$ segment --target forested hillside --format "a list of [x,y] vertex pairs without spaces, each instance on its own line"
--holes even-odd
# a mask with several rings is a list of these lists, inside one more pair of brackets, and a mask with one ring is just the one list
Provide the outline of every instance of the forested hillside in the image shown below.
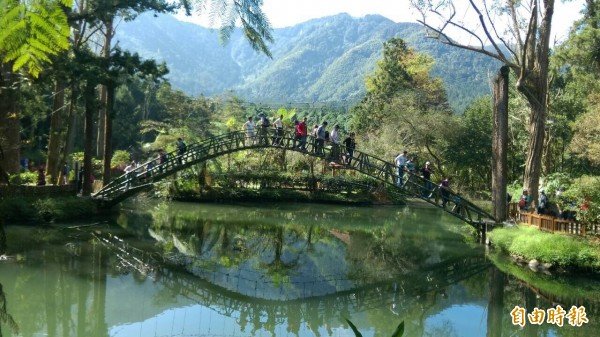
[[488,73],[496,71],[499,65],[487,57],[449,47],[424,37],[424,33],[420,25],[408,23],[395,23],[377,14],[356,19],[344,13],[334,16],[313,20],[291,27],[274,30],[275,43],[270,45],[273,59],[253,51],[240,33],[234,34],[226,46],[220,44],[216,31],[193,24],[179,21],[170,15],[143,15],[134,21],[121,24],[117,30],[117,42],[122,48],[137,52],[145,57],[165,61],[170,69],[169,78],[174,86],[189,94],[211,96],[230,90],[248,101],[261,102],[328,102],[355,103],[365,94],[364,80],[366,75],[372,72],[382,52],[382,43],[392,37],[399,37],[405,40],[418,51],[430,54],[437,62],[432,75],[441,77],[445,84],[452,107],[459,113],[477,97],[489,94]]

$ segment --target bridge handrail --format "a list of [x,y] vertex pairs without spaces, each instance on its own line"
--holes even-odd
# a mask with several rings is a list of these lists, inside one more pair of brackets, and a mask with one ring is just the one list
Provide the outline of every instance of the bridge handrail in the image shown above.
[[[302,152],[317,157],[339,163],[390,185],[395,185],[399,177],[396,165],[383,159],[355,149],[348,163],[348,149],[342,144],[334,144],[317,149],[314,135],[307,135],[306,149],[299,149],[295,144],[300,144],[291,130],[280,133],[274,128],[258,128],[257,132],[253,137],[249,137],[245,131],[234,131],[211,137],[189,145],[187,151],[182,155],[178,155],[176,150],[167,153],[168,159],[163,163],[159,163],[147,170],[148,163],[157,161],[156,157],[150,160],[132,170],[121,175],[105,186],[93,196],[100,200],[110,201],[125,193],[130,188],[152,183],[191,165],[231,152],[248,149],[273,147]],[[404,172],[404,184],[401,186],[403,193],[423,200],[438,207],[437,200],[444,198],[456,205],[452,210],[446,210],[461,219],[472,224],[481,223],[485,218],[493,220],[493,216],[452,190],[447,189],[442,193],[440,186],[427,180],[415,173]],[[426,183],[431,183],[430,189],[425,190]]]

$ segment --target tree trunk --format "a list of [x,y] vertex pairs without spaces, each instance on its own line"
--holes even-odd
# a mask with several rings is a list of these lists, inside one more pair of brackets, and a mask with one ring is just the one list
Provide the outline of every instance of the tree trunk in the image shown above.
[[114,113],[113,108],[114,108],[115,92],[115,84],[111,84],[106,86],[107,90],[107,94],[105,120],[104,127],[105,125],[104,144],[104,150],[103,179],[103,185],[110,183],[111,171],[112,147],[112,130]]
[[55,93],[53,103],[53,111],[50,124],[48,147],[46,167],[46,175],[49,175],[51,184],[59,184],[60,163],[59,163],[61,143],[62,143],[62,118],[64,102],[64,84],[62,79],[57,79],[55,83]]
[[530,46],[528,50],[535,51],[536,55],[529,61],[534,61],[534,65],[521,73],[517,82],[517,88],[527,99],[531,109],[529,123],[529,134],[528,151],[525,164],[524,183],[524,188],[528,188],[532,199],[537,203],[537,199],[539,187],[539,180],[542,170],[542,155],[544,143],[547,108],[548,78],[549,58],[549,48],[552,18],[554,11],[554,0],[549,0],[544,2],[544,8],[542,8],[542,21],[539,28],[537,46]]
[[95,107],[94,103],[95,99],[94,90],[95,92],[95,84],[87,82],[84,95],[85,99],[85,106],[84,149],[83,178],[83,189],[82,196],[89,196],[92,191],[92,184],[91,180],[93,169],[92,165],[93,149],[93,138],[94,134],[93,122]]
[[[61,159],[59,167],[63,167],[67,161],[68,156],[72,151],[74,143],[74,134],[76,120],[75,105],[75,99],[77,96],[76,86],[73,83],[71,86],[71,99],[69,105],[68,115],[68,119],[65,137],[65,144],[62,151],[61,155]],[[59,176],[59,180],[63,178],[63,173],[61,169]],[[69,182],[69,177],[66,177],[67,183]],[[76,176],[78,173],[77,171],[73,171]],[[71,171],[75,169],[75,167],[71,167]],[[75,175],[75,179],[77,182],[77,178]]]
[[75,142],[76,138],[81,136],[81,133],[76,131],[81,130],[80,125],[82,121],[82,117],[77,111],[77,98],[79,94],[79,88],[74,84],[72,84],[71,89],[70,112],[70,119],[71,117],[69,128],[67,131],[67,141],[65,149],[65,153],[71,153],[75,147]]
[[496,222],[501,222],[507,219],[507,158],[508,136],[508,99],[509,67],[501,67],[494,83],[493,107],[494,105],[493,118],[494,124],[492,144],[492,194],[493,214]]
[[99,98],[100,102],[100,106],[98,116],[97,134],[96,149],[96,155],[99,159],[103,159],[103,156],[105,152],[104,145],[105,147],[105,132],[106,132],[105,128],[106,116],[107,112],[106,109],[107,91],[106,86],[102,85],[100,88]]
[[546,107],[534,106],[530,115],[528,151],[525,164],[524,181],[524,188],[528,189],[533,201],[537,200],[537,198],[539,187],[539,180],[541,175],[542,157],[543,147],[545,132],[545,119]]
[[0,153],[0,172],[11,174],[19,173],[20,147],[20,127],[19,112],[17,109],[17,105],[16,74],[12,72],[12,64],[2,64],[0,76],[0,149],[2,149],[2,153]]
[[[100,87],[100,99],[101,107],[99,111],[97,145],[97,158],[104,159],[107,152],[111,153],[105,149],[106,143],[106,123],[109,118],[107,116],[112,108],[108,104],[108,97],[110,88],[105,84]],[[114,33],[113,26],[113,19],[109,18],[103,21],[106,31],[105,29],[104,35],[105,41],[102,50],[102,58],[108,60],[110,57],[111,44]],[[108,67],[105,71],[109,71]]]

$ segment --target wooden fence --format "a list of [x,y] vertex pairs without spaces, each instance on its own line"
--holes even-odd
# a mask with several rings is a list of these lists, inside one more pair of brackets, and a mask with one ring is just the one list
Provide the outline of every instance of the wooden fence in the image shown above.
[[520,211],[517,203],[511,203],[508,208],[509,218],[514,219],[520,223],[538,227],[538,229],[554,233],[555,232],[566,233],[585,237],[590,234],[593,235],[600,235],[600,224],[587,225],[571,219],[562,219],[551,216]]

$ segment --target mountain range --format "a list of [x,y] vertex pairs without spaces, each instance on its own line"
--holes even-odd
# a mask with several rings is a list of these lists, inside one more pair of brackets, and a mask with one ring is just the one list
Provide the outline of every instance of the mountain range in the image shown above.
[[360,100],[365,92],[365,77],[374,71],[383,50],[383,42],[393,37],[401,38],[417,51],[428,54],[437,62],[431,74],[444,80],[451,106],[459,113],[476,98],[490,93],[489,76],[497,71],[500,63],[480,54],[448,46],[426,37],[422,26],[412,23],[396,23],[380,15],[373,15],[357,18],[344,14],[315,19],[290,27],[273,29],[274,43],[268,45],[272,54],[272,59],[253,50],[239,31],[233,33],[226,45],[221,44],[216,30],[177,20],[174,16],[144,14],[131,21],[122,23],[118,26],[115,42],[123,49],[138,53],[143,57],[165,62],[170,70],[168,77],[173,87],[193,96],[214,96],[227,92],[231,92],[249,102],[262,103],[332,103],[350,105]]

